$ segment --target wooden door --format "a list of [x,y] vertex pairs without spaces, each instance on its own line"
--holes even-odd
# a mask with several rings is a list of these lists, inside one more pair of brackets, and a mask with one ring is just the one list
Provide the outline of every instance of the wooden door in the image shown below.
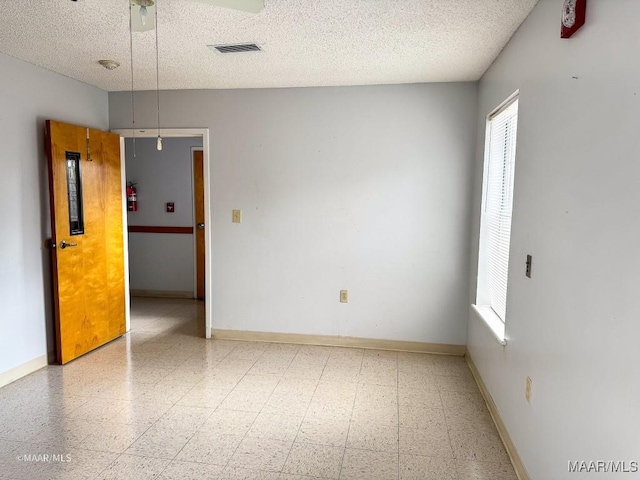
[[204,172],[203,151],[193,151],[194,193],[195,221],[196,225],[195,231],[196,235],[196,290],[198,299],[205,299],[205,233],[204,229],[205,225],[204,208]]
[[126,329],[125,309],[123,225],[123,204],[120,159],[120,140],[117,134],[47,120],[46,127],[52,235],[52,259],[57,349],[57,362],[64,364],[124,334]]

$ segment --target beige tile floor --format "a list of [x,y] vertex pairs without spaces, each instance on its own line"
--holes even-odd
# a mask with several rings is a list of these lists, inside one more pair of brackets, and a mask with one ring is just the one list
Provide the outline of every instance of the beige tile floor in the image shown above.
[[47,367],[0,389],[0,480],[113,479],[134,480],[295,479],[509,480],[517,479],[465,360],[457,357],[345,348],[198,339],[195,319],[202,316],[202,305],[195,301],[133,299],[131,333],[67,365]]

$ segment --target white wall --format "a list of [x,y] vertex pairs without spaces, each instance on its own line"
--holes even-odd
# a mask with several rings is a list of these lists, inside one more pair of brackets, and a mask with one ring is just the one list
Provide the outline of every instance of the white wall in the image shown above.
[[46,158],[44,148],[44,120],[51,119],[103,129],[108,129],[108,98],[106,92],[4,55],[0,54],[0,173],[0,224],[2,228],[2,247],[0,251],[0,367],[0,374],[53,351],[53,317],[51,301],[51,280],[49,251],[42,246],[50,234]]
[[[135,138],[135,159],[132,139],[126,139],[126,173],[127,181],[137,182],[138,212],[128,212],[128,225],[145,226],[170,226],[193,227],[193,210],[192,165],[191,147],[202,147],[202,138],[193,138],[165,138],[163,144],[163,151],[157,152],[155,138]],[[173,234],[139,233],[129,233],[130,289],[135,290],[148,290],[170,292],[192,293],[194,289],[194,237],[190,234]],[[175,202],[175,213],[166,213],[166,202]]]
[[[637,301],[640,278],[640,160],[640,64],[637,60],[640,49],[640,3],[633,0],[589,0],[586,25],[569,40],[559,39],[561,0],[541,0],[480,83],[474,209],[471,304],[474,298],[481,195],[482,153],[485,115],[515,90],[520,89],[519,123],[507,314],[507,347],[501,347],[477,317],[470,313],[468,347],[533,480],[592,477],[567,473],[567,461],[613,460],[640,461],[640,383],[638,379],[638,342],[640,338],[640,306]],[[533,379],[533,397],[530,405],[524,399],[526,375]],[[525,254],[533,254],[533,278],[525,278]],[[599,474],[597,478],[619,478],[614,474]],[[637,474],[620,474],[620,478],[636,478]]]
[[[213,279],[213,328],[352,336],[456,344],[465,344],[468,289],[470,186],[476,130],[476,83],[363,87],[210,91],[169,91],[161,93],[163,127],[209,127],[212,147]],[[110,93],[110,127],[130,128],[130,93]],[[136,125],[148,127],[156,125],[154,92],[136,94]],[[243,224],[231,224],[231,209],[243,209]],[[340,289],[349,289],[351,303],[339,304]]]

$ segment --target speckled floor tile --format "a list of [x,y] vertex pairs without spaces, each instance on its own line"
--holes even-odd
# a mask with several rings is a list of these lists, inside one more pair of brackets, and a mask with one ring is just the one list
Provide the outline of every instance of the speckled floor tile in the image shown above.
[[216,409],[219,406],[229,393],[227,390],[210,388],[204,385],[196,385],[185,394],[176,404],[180,406],[201,407]]
[[219,480],[278,480],[280,474],[273,472],[265,471],[233,467],[227,467],[223,472],[219,478]]
[[311,398],[315,392],[318,385],[319,381],[315,379],[303,378],[288,377],[280,380],[273,393],[275,394],[288,395]]
[[398,388],[398,401],[399,405],[403,405],[420,407],[443,408],[440,392],[435,389],[431,390],[404,388]]
[[417,405],[399,405],[399,423],[401,427],[410,428],[421,428],[425,429],[437,427],[446,428],[446,419],[444,411],[441,407],[436,407]]
[[235,435],[219,434],[202,431],[195,434],[178,454],[175,460],[207,463],[217,465],[226,466],[243,439],[243,435]]
[[449,434],[456,459],[497,463],[508,463],[509,459],[501,440],[495,428],[478,428],[474,426],[462,429],[450,429]]
[[95,425],[91,433],[80,443],[79,447],[84,449],[101,451],[118,453],[122,453],[126,450],[146,431],[148,427],[109,422],[103,422]]
[[348,418],[325,418],[312,416],[304,419],[298,432],[296,442],[342,447],[346,444],[350,424]]
[[[230,479],[301,480],[351,478],[363,479],[444,480],[463,480],[515,480],[515,475],[483,399],[463,357],[349,348],[206,339],[198,337],[197,323],[203,320],[203,303],[191,300],[132,298],[132,332],[64,366],[49,366],[0,389],[0,480],[94,480],[99,474],[101,479],[154,480]],[[77,460],[66,465],[18,462],[17,454],[46,451],[73,452]]]
[[302,475],[313,476],[330,479],[339,479],[344,449],[340,447],[294,443],[282,472]]
[[253,375],[248,373],[238,383],[234,389],[234,392],[241,391],[254,391],[272,393],[278,384],[281,378],[281,375],[275,374],[269,374]]
[[398,479],[398,455],[390,452],[379,452],[351,449],[347,448],[345,454],[340,475],[340,479],[349,480],[360,480],[364,479],[371,480],[391,480]]
[[274,392],[265,404],[262,410],[263,413],[271,413],[285,415],[300,416],[304,416],[311,402],[311,396],[284,394],[280,394]]
[[187,443],[194,434],[190,431],[179,430],[178,431],[157,425],[153,425],[143,434],[124,452],[131,455],[140,455],[158,458],[173,459]]
[[413,429],[400,427],[399,438],[399,448],[401,454],[406,454],[454,458],[454,456],[447,429],[442,427],[429,429]]
[[258,415],[256,412],[250,412],[218,409],[206,420],[199,430],[204,432],[208,432],[218,434],[239,435],[243,436],[248,432]]
[[502,463],[480,462],[465,460],[457,460],[456,465],[458,470],[459,480],[519,480],[511,463]]
[[157,422],[153,427],[161,427],[166,429],[179,430],[186,432],[194,432],[203,425],[210,416],[214,413],[214,409],[209,408],[175,405],[168,410]]
[[218,480],[224,468],[222,466],[192,462],[176,461],[174,460],[168,465],[158,478],[158,480]]
[[321,377],[324,370],[324,364],[310,363],[297,362],[294,360],[285,371],[283,377],[286,378],[301,378],[312,379],[318,381]]
[[131,455],[121,455],[98,476],[96,480],[120,480],[124,479],[131,480],[155,480],[169,463],[169,460]]
[[511,463],[496,463],[472,461],[458,460],[456,464],[459,476],[459,480],[517,480],[518,478]]
[[283,473],[282,472],[278,478],[278,480],[326,480],[319,477],[314,477],[302,475]]
[[421,389],[426,390],[437,390],[437,385],[435,376],[427,370],[415,370],[399,371],[398,376],[398,384],[399,388]]
[[347,448],[392,452],[398,452],[398,446],[399,440],[398,429],[391,427],[387,424],[381,424],[365,422],[353,421],[350,424],[348,437],[346,445]]
[[221,404],[219,408],[230,410],[246,411],[255,412],[260,412],[268,400],[271,393],[270,391],[238,391],[234,389]]
[[390,427],[398,425],[398,406],[396,405],[369,403],[363,403],[354,406],[351,417],[351,420],[366,423],[371,423],[384,424]]
[[408,455],[401,454],[399,459],[400,463],[400,480],[458,480],[458,476],[456,468],[455,460],[451,458],[445,458],[424,456]]
[[267,471],[280,472],[286,460],[293,443],[292,441],[287,441],[269,440],[261,438],[245,438],[238,447],[229,463],[229,467],[240,467]]
[[274,414],[262,412],[258,416],[248,432],[247,437],[284,441],[292,443],[295,439],[303,419],[302,416],[297,416]]

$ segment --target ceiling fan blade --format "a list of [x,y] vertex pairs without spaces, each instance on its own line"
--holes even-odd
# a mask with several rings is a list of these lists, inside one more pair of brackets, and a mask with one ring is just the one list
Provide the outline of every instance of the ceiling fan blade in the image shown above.
[[222,7],[232,9],[239,10],[251,13],[257,13],[261,11],[264,7],[264,0],[192,0],[210,5]]
[[136,4],[131,4],[131,26],[133,32],[143,32],[153,30],[155,27],[155,5],[147,7],[146,20],[144,24],[143,24],[141,12],[141,7]]

